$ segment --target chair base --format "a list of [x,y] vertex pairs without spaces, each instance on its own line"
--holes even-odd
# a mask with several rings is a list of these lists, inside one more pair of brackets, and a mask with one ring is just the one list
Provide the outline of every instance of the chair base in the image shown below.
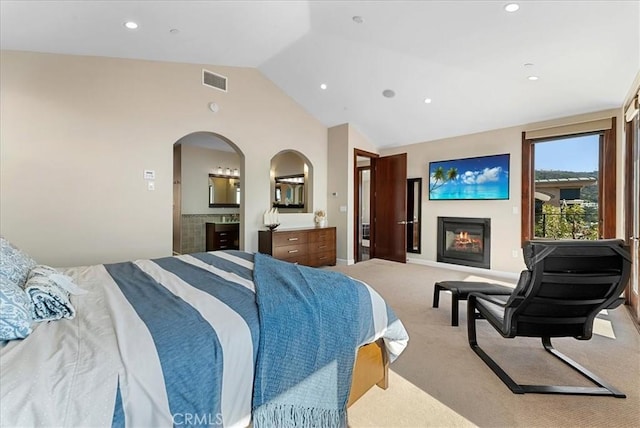
[[578,363],[554,348],[549,337],[542,337],[542,343],[546,351],[550,353],[581,374],[581,375],[597,385],[597,387],[562,386],[542,385],[522,385],[515,382],[485,351],[481,349],[477,343],[475,324],[477,317],[472,314],[470,309],[468,320],[468,338],[470,346],[477,355],[482,359],[513,393],[518,394],[532,393],[545,394],[583,395],[596,396],[610,396],[618,398],[626,398],[626,395],[615,388],[602,379],[591,372]]

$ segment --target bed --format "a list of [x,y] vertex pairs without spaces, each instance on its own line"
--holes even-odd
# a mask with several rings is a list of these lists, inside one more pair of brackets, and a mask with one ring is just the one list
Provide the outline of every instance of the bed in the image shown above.
[[[313,421],[310,425],[346,425],[345,403],[351,404],[375,384],[386,388],[388,364],[406,348],[408,337],[403,325],[379,295],[366,284],[331,271],[294,265],[257,253],[227,250],[120,263],[68,268],[62,271],[83,294],[69,295],[75,312],[74,318],[33,324],[33,331],[24,339],[4,342],[0,350],[0,426],[243,426],[298,425],[301,420]],[[303,413],[316,404],[323,408],[322,413]]]

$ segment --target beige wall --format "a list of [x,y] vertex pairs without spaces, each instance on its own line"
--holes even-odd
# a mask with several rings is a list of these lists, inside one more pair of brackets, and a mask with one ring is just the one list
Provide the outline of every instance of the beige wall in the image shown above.
[[[519,258],[520,239],[519,235],[520,225],[520,182],[521,130],[517,128],[509,128],[407,146],[396,149],[382,151],[383,155],[407,152],[407,178],[423,178],[422,211],[422,254],[409,254],[410,259],[436,261],[436,248],[437,216],[491,218],[491,234],[492,238],[491,253],[491,269],[506,271],[518,270],[514,265],[521,259],[512,257],[512,251],[516,251]],[[510,153],[510,200],[464,201],[429,201],[428,196],[429,183],[428,172],[428,162],[497,154]]]
[[343,263],[347,263],[347,250],[348,217],[346,212],[340,212],[340,206],[348,206],[353,204],[349,202],[348,195],[350,189],[348,176],[349,166],[348,142],[349,136],[349,124],[342,124],[328,129],[328,159],[329,163],[332,167],[332,172],[328,177],[328,198],[326,207],[328,224],[336,227],[336,232],[337,238],[336,247],[337,259]]
[[[328,155],[331,172],[328,177],[328,192],[327,213],[329,225],[337,227],[337,257],[340,262],[350,264],[354,263],[354,184],[354,149],[359,149],[374,153],[378,152],[376,147],[372,144],[370,140],[361,133],[351,124],[343,124],[329,128],[328,147]],[[342,212],[339,207],[347,207]]]
[[[238,208],[210,208],[208,196],[209,176],[210,173],[216,174],[218,166],[232,168],[240,168],[240,157],[234,152],[229,152],[204,148],[183,143],[182,148],[181,188],[182,198],[181,203],[182,205],[181,214],[188,214],[238,213]],[[242,187],[242,177],[240,177]]]
[[271,170],[274,177],[290,175],[303,174],[305,162],[303,158],[295,152],[287,151],[288,152],[281,153],[275,156],[271,159]]
[[[422,212],[422,254],[409,254],[410,259],[419,262],[436,262],[436,252],[437,216],[467,217],[482,217],[491,218],[492,235],[491,256],[491,269],[504,272],[517,272],[524,268],[520,247],[521,163],[521,144],[523,131],[538,129],[616,116],[618,128],[617,142],[618,162],[618,189],[622,189],[622,157],[621,110],[616,109],[502,129],[382,150],[382,155],[386,155],[406,152],[408,160],[407,171],[409,178],[423,178]],[[428,163],[434,161],[490,155],[510,153],[510,200],[468,201],[428,201]],[[617,192],[618,236],[622,236],[622,190]]]
[[[257,230],[262,227],[262,214],[270,205],[270,158],[284,150],[298,150],[313,164],[313,209],[328,209],[329,224],[338,227],[338,258],[349,263],[353,261],[353,148],[377,153],[375,146],[351,125],[345,124],[327,130],[255,69],[3,51],[0,58],[0,233],[34,256],[40,262],[58,266],[108,262],[171,255],[172,205],[172,146],[177,140],[195,131],[213,132],[230,140],[245,156],[240,167],[244,179],[242,248],[257,251]],[[435,261],[436,216],[473,216],[493,218],[492,269],[515,272],[522,268],[520,252],[520,144],[522,131],[617,116],[618,168],[618,236],[622,236],[622,125],[622,108],[385,150],[381,154],[408,153],[408,177],[423,177],[423,254],[413,256],[419,261]],[[511,153],[510,201],[427,201],[427,167],[429,161],[502,153]],[[229,77],[230,92],[225,93],[200,85],[202,67]],[[281,215],[282,227],[313,225],[313,214]],[[146,169],[156,170],[156,191],[148,191],[142,172]],[[212,100],[221,106],[217,115],[206,108]]]
[[[271,157],[282,150],[295,149],[304,154],[314,166],[314,206],[326,206],[327,129],[255,69],[104,58],[3,51],[1,55],[0,136],[0,233],[35,257],[38,262],[59,266],[100,263],[171,255],[172,241],[172,148],[177,140],[195,131],[214,132],[232,141],[245,155],[242,171],[245,183],[242,215],[244,219],[241,246],[248,250],[257,250],[257,230],[262,227],[262,214],[270,205],[269,175]],[[230,89],[227,94],[201,85],[201,68],[228,76]],[[155,191],[149,191],[142,172],[146,169],[156,170]],[[215,115],[206,107],[213,100],[221,107]],[[312,215],[295,221],[312,222]]]

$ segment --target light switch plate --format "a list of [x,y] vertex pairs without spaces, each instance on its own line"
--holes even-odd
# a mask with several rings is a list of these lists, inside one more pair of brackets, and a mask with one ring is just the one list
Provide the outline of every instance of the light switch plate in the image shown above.
[[151,180],[155,179],[155,171],[153,170],[144,170],[144,179],[147,180]]

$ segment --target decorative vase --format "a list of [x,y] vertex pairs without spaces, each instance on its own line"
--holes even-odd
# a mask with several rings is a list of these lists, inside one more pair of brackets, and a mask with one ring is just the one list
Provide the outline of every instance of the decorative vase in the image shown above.
[[326,218],[318,218],[316,221],[317,226],[320,227],[325,227],[327,226],[327,222]]

